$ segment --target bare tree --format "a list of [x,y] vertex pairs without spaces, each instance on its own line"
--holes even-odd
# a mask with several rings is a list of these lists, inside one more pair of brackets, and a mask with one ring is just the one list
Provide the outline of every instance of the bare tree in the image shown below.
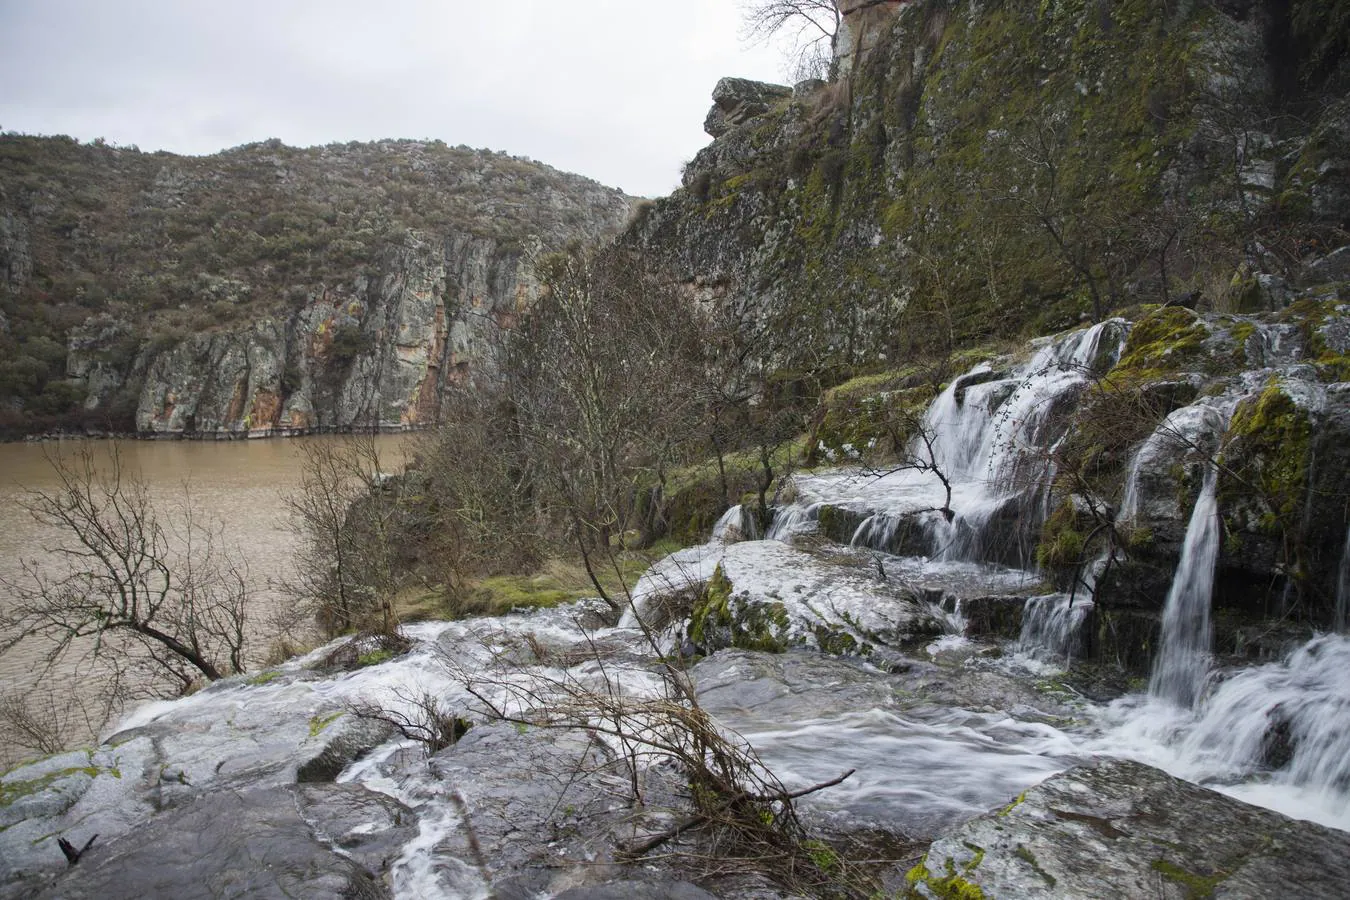
[[618,609],[597,578],[592,565],[635,525],[638,487],[657,481],[694,434],[702,407],[696,390],[702,371],[698,321],[692,306],[645,270],[639,257],[616,250],[592,253],[576,248],[542,260],[537,267],[546,290],[528,320],[514,335],[507,366],[511,380],[509,391],[520,436],[522,465],[527,466],[542,518],[569,532],[600,595]]
[[[650,785],[673,770],[686,782],[681,804],[656,820],[660,830],[639,834],[619,846],[619,858],[634,862],[657,850],[692,859],[737,860],[760,869],[781,884],[806,894],[844,897],[873,897],[878,886],[867,873],[839,858],[826,844],[813,838],[796,814],[795,800],[841,783],[854,774],[851,769],[830,780],[795,790],[788,789],[760,759],[749,743],[719,724],[699,702],[692,682],[679,659],[661,651],[658,637],[642,625],[647,646],[659,656],[659,689],[632,690],[633,670],[648,676],[650,665],[628,660],[588,638],[584,647],[556,653],[529,641],[536,665],[521,665],[523,647],[502,648],[484,666],[443,651],[439,658],[462,689],[475,701],[467,711],[476,718],[530,728],[579,732],[607,749],[590,762],[585,755],[577,764],[577,777],[590,765],[607,772],[617,769],[625,778],[627,799],[636,812],[659,809]],[[701,851],[669,847],[694,835],[702,842]]]
[[220,531],[201,522],[193,513],[189,495],[176,522],[164,526],[157,517],[144,482],[126,468],[114,444],[108,463],[100,463],[87,445],[69,456],[47,455],[58,481],[55,490],[30,492],[22,503],[40,524],[60,529],[63,542],[52,550],[59,563],[23,562],[23,578],[0,581],[11,597],[0,618],[5,637],[0,653],[25,642],[44,639],[49,645],[44,655],[50,665],[69,658],[98,660],[123,674],[128,664],[157,685],[150,691],[160,694],[165,683],[180,694],[202,678],[212,680],[245,670],[249,590],[244,565],[223,547]]
[[830,70],[842,17],[836,0],[749,0],[742,8],[744,40],[765,44],[782,36],[786,39],[792,75],[801,78],[826,76]]
[[280,585],[310,612],[326,634],[335,635],[362,628],[391,633],[395,626],[390,598],[395,583],[394,522],[399,510],[397,495],[382,496],[381,487],[389,484],[376,442],[370,435],[308,441],[298,445],[302,460],[300,486],[283,501],[291,515],[290,524],[300,541],[295,574]]

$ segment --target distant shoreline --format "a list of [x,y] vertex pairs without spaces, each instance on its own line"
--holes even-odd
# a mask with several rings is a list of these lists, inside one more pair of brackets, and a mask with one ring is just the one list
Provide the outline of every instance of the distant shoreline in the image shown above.
[[162,432],[66,431],[48,431],[31,434],[0,437],[0,443],[34,443],[57,442],[64,440],[106,440],[231,442],[238,441],[284,439],[317,435],[392,435],[421,432],[435,429],[439,425],[379,425],[360,427],[330,427],[298,428],[276,427],[225,431]]

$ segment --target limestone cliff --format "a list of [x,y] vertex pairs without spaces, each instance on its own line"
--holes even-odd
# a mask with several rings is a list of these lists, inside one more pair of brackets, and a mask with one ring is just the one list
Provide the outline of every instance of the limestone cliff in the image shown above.
[[536,290],[526,264],[533,255],[615,234],[630,212],[631,200],[620,192],[526,159],[434,142],[396,141],[296,149],[269,140],[200,159],[50,138],[4,135],[0,144],[0,428],[10,434],[76,426],[164,435],[235,436],[356,427],[402,428],[436,421],[443,391],[482,358],[492,328],[512,322]]

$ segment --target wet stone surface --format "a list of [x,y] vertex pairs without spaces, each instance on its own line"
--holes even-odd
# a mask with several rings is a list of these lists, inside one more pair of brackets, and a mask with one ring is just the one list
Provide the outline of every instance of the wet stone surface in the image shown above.
[[379,875],[414,831],[415,817],[398,802],[356,785],[319,786],[214,792],[159,818],[123,838],[94,846],[77,865],[28,896],[74,900],[137,900],[148,897],[200,898],[226,897],[373,900],[390,896]]
[[1111,760],[1069,770],[1027,791],[1007,807],[972,820],[933,844],[923,866],[909,876],[919,897],[972,896],[1034,898],[1132,897],[1187,898],[1274,898],[1343,896],[1350,881],[1350,834],[1293,819],[1229,798],[1136,762]]

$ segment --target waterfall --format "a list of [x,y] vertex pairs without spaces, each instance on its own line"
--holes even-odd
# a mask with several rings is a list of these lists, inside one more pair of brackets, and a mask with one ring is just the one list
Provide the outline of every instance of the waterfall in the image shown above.
[[1350,527],[1348,527],[1345,543],[1338,567],[1335,607],[1333,625],[1337,632],[1345,633],[1350,624],[1347,620],[1348,608],[1350,604]]
[[1082,639],[1081,628],[1093,606],[1092,601],[1081,597],[1073,599],[1066,593],[1029,598],[1023,609],[1022,623],[1017,645],[1019,651],[1037,657],[1048,656],[1059,662],[1069,663],[1079,653]]
[[724,513],[714,525],[710,539],[714,542],[730,543],[742,540],[758,540],[758,523],[752,511],[744,509],[740,504],[733,506]]
[[764,536],[766,540],[786,541],[794,535],[812,531],[815,527],[822,504],[818,502],[807,504],[796,504],[783,508],[776,508],[771,522]]
[[1210,613],[1211,598],[1220,537],[1216,495],[1217,469],[1207,462],[1203,485],[1188,524],[1180,560],[1164,608],[1160,646],[1149,687],[1150,694],[1163,698],[1183,707],[1192,707],[1201,694],[1208,671],[1212,640]]
[[[773,527],[774,533],[801,526],[809,504],[845,505],[870,517],[857,529],[852,543],[889,550],[902,523],[913,523],[927,536],[928,554],[947,561],[992,561],[1028,566],[1030,548],[1009,548],[1008,532],[1032,533],[1043,513],[1054,451],[1062,437],[1066,408],[1075,401],[1104,357],[1119,353],[1124,328],[1122,320],[1111,320],[1043,343],[1031,360],[1007,377],[998,377],[988,364],[981,364],[949,383],[930,405],[922,420],[922,433],[912,440],[907,452],[911,463],[879,477],[856,472],[806,476],[796,480],[802,496],[789,519],[781,512]],[[1107,349],[1103,342],[1115,338],[1116,346]]]

